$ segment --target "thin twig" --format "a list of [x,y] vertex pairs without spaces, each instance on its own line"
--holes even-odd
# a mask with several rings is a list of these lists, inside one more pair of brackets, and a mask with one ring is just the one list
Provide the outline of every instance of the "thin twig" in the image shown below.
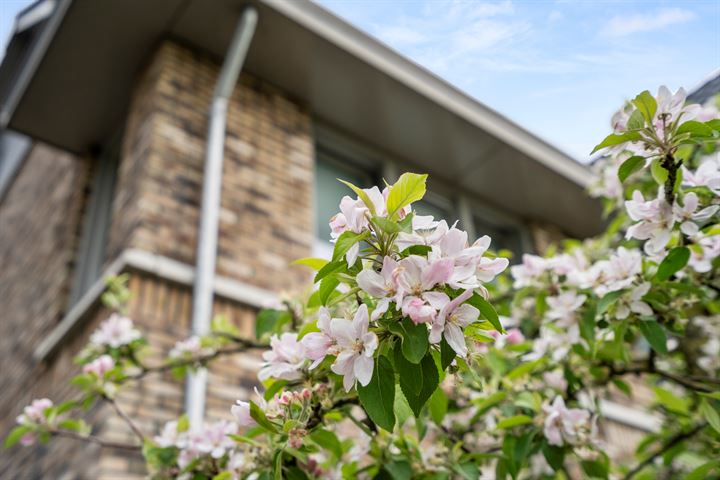
[[72,431],[64,430],[51,430],[50,433],[56,436],[68,438],[95,444],[99,445],[102,447],[111,448],[134,451],[139,451],[142,449],[141,445],[137,445],[114,442],[105,440],[93,435],[82,435]]
[[115,411],[125,422],[143,444],[146,438],[137,426],[127,414],[123,411],[115,400],[103,394],[102,398],[106,401],[111,404]]

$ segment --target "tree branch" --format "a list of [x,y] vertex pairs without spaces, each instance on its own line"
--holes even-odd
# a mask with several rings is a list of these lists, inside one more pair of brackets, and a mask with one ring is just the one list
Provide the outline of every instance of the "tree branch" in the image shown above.
[[681,442],[694,436],[708,424],[704,422],[697,425],[687,432],[681,432],[669,438],[667,442],[660,448],[641,462],[628,472],[624,478],[624,480],[629,480],[632,478],[648,465],[652,463],[657,458]]

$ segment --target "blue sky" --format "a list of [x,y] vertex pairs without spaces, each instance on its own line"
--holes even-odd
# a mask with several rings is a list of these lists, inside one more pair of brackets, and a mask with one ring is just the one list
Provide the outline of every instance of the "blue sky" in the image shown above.
[[[455,85],[480,101],[493,108],[582,161],[595,144],[608,132],[609,118],[624,100],[647,88],[654,92],[663,83],[674,89],[682,86],[691,90],[720,67],[720,0],[653,1],[503,0],[493,2],[476,0],[319,0],[319,3]],[[25,0],[0,0],[0,52],[10,32],[15,12],[29,3]]]

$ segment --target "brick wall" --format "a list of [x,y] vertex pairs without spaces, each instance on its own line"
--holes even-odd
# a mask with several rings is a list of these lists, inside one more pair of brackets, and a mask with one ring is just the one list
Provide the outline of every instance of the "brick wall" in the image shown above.
[[[0,263],[4,268],[0,299],[6,308],[0,327],[0,359],[3,363],[0,433],[6,435],[21,407],[34,397],[45,396],[61,401],[70,397],[72,390],[63,385],[80,370],[71,361],[100,321],[109,313],[97,307],[86,313],[81,325],[48,363],[37,365],[32,362],[32,352],[65,313],[87,177],[85,162],[42,146],[36,147],[0,206]],[[306,286],[309,279],[306,269],[288,267],[291,260],[310,255],[312,242],[312,201],[314,154],[310,114],[278,91],[244,74],[230,102],[225,156],[217,274],[280,293]],[[108,263],[127,248],[137,248],[194,265],[208,107],[220,66],[208,58],[171,42],[160,47],[140,76],[130,105],[123,141],[108,244]],[[83,446],[66,440],[32,448],[0,452],[0,477],[24,478],[142,478],[145,474],[139,455]],[[146,361],[157,361],[177,340],[189,336],[191,289],[155,277],[133,273],[130,284],[132,299],[130,314],[155,348]],[[156,433],[162,424],[183,411],[184,385],[166,375],[153,377],[123,390],[117,400],[149,435]],[[227,419],[234,399],[247,397],[254,383],[259,357],[240,355],[212,365],[208,390],[208,416]],[[131,432],[103,405],[88,413],[97,429],[94,433],[118,441],[132,441]],[[216,313],[223,313],[250,335],[255,317],[251,308],[216,298]]]
[[[87,181],[88,162],[43,145],[34,145],[0,205],[0,279],[0,362],[2,373],[0,377],[0,435],[4,437],[13,425],[19,408],[32,398],[52,394],[65,399],[69,389],[62,386],[69,378],[73,345],[68,346],[67,354],[58,358],[54,369],[33,363],[32,354],[37,345],[55,326],[65,311]],[[58,472],[76,453],[68,445],[39,449],[35,456],[29,457],[29,452],[10,452],[0,449],[0,478],[23,478],[7,474],[17,465],[24,465],[37,473],[48,465],[44,459],[57,458]],[[49,452],[41,461],[36,455]]]
[[[282,94],[250,76],[244,74],[230,101],[225,154],[217,273],[233,279],[278,292],[305,285],[309,277],[303,269],[287,269],[290,261],[310,254],[313,239],[312,204],[314,152],[310,115]],[[212,60],[174,43],[165,43],[159,49],[141,79],[133,101],[126,132],[110,248],[115,252],[128,245],[156,253],[190,264],[194,264],[207,126],[207,113],[219,68]]]

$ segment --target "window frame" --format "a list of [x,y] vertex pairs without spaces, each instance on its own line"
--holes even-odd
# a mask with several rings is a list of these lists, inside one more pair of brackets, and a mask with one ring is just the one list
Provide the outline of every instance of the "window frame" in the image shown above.
[[92,167],[92,176],[90,180],[90,189],[85,203],[86,207],[81,221],[80,234],[80,240],[75,255],[75,262],[72,283],[68,303],[70,308],[75,305],[95,282],[101,277],[103,267],[107,259],[107,240],[113,216],[113,209],[120,162],[120,137],[118,136],[103,149],[101,154],[97,156]]
[[[383,178],[391,183],[398,179],[400,170],[412,168],[412,164],[401,160],[376,148],[361,140],[348,135],[320,120],[315,121],[315,162],[319,161],[320,155],[329,153],[332,157],[324,160],[334,162],[344,168],[361,171],[380,182]],[[491,224],[501,228],[515,229],[519,232],[521,246],[523,253],[531,253],[535,251],[528,225],[517,216],[488,204],[478,197],[455,191],[444,179],[433,177],[429,182],[427,193],[423,201],[436,208],[453,212],[456,218],[448,221],[458,220],[459,225],[468,233],[469,241],[473,241],[483,232],[476,232],[474,218],[479,217],[485,219]],[[332,255],[332,244],[318,237],[314,231],[313,255],[319,254]],[[317,185],[313,190],[313,206],[316,201]],[[313,217],[314,225],[317,225],[317,218]],[[313,214],[318,214],[315,208]]]

